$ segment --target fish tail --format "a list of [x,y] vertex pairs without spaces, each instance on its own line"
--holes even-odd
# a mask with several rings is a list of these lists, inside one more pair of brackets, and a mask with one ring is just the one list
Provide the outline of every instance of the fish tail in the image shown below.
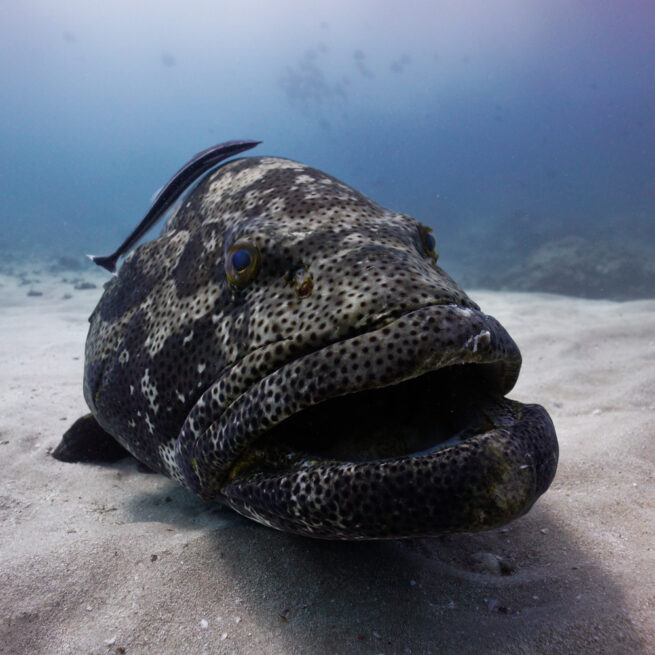
[[87,255],[94,263],[104,268],[110,272],[115,275],[116,273],[116,266],[119,255],[115,253],[113,255],[107,256],[95,256],[88,254]]

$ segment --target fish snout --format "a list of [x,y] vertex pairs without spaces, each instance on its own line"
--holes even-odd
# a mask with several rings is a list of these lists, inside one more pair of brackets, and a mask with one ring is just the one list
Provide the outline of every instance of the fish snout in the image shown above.
[[326,316],[332,316],[342,329],[348,326],[355,326],[359,329],[371,326],[414,310],[433,305],[451,305],[478,310],[477,306],[451,278],[436,265],[433,258],[395,246],[375,244],[367,244],[320,260],[313,267],[313,290],[324,302],[323,310]]

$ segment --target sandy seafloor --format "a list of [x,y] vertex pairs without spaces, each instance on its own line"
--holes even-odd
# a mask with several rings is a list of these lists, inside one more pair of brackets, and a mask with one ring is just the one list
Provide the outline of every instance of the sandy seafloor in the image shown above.
[[[206,504],[162,476],[140,473],[132,458],[107,466],[59,463],[49,455],[65,429],[86,410],[81,389],[87,318],[100,295],[103,276],[99,271],[82,275],[98,285],[96,289],[74,290],[66,274],[41,275],[38,283],[20,285],[16,277],[0,275],[0,653],[58,654],[171,653],[655,653],[655,300],[619,303],[537,294],[474,292],[470,295],[506,326],[524,353],[523,372],[511,398],[544,404],[555,421],[562,451],[555,483],[528,514],[505,528],[485,533],[419,540],[355,543],[317,541],[280,533],[256,524],[214,504]],[[32,286],[44,295],[26,296]]]

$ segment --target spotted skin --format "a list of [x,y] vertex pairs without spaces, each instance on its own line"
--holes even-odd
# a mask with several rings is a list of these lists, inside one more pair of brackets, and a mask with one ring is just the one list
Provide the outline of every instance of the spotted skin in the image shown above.
[[[503,398],[516,382],[521,362],[519,350],[502,326],[478,307],[437,264],[427,228],[409,216],[389,211],[331,176],[296,162],[273,157],[235,159],[206,176],[169,220],[161,236],[131,252],[90,317],[84,380],[84,397],[99,425],[145,465],[173,478],[205,499],[218,499],[247,516],[275,528],[323,538],[354,539],[406,537],[495,527],[523,514],[550,484],[557,464],[557,438],[547,413],[537,405],[523,405]],[[440,437],[426,446],[426,426],[451,412],[461,424],[458,438]],[[236,284],[230,263],[251,261],[242,254],[232,261],[234,249],[257,254],[257,263]],[[378,418],[380,438],[361,445],[373,417]],[[329,425],[319,447],[314,443],[317,426]],[[358,416],[360,398],[370,404],[367,416]],[[351,425],[363,425],[341,440]],[[404,406],[414,407],[405,422]],[[455,413],[443,399],[460,408]]]

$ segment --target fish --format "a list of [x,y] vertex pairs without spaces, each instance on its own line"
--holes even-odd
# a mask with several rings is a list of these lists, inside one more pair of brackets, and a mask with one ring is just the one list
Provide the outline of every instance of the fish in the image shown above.
[[[90,317],[85,352],[83,391],[90,413],[75,421],[53,454],[62,461],[112,461],[129,453],[148,468],[171,478],[208,502],[218,501],[264,526],[314,538],[348,540],[412,538],[496,528],[525,514],[552,483],[558,463],[558,443],[554,426],[544,407],[508,399],[523,364],[518,346],[497,320],[486,314],[438,264],[437,237],[429,227],[410,216],[386,209],[337,178],[304,164],[279,157],[251,156],[233,159],[205,174],[165,223],[161,235],[129,252]],[[174,188],[179,192],[190,180],[187,164]],[[134,244],[141,225],[125,243]]]
[[150,208],[142,220],[115,252],[108,256],[101,256],[87,255],[93,262],[114,274],[120,257],[130,250],[163,216],[192,184],[206,172],[224,160],[258,145],[261,142],[249,140],[234,140],[216,145],[206,149],[197,154],[179,170],[174,175],[164,186],[159,189],[153,200]]

